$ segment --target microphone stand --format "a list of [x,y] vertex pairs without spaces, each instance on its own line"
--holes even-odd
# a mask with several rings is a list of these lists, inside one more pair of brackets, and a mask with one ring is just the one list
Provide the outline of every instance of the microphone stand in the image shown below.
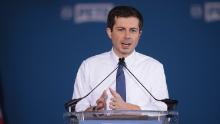
[[112,75],[113,72],[115,72],[116,68],[117,70],[120,64],[124,66],[122,67],[125,67],[126,71],[127,69],[128,71],[135,79],[150,95],[151,97],[157,101],[159,101],[163,102],[167,105],[168,109],[168,111],[173,110],[174,110],[178,103],[178,101],[177,100],[169,99],[158,99],[154,97],[151,93],[138,79],[127,67],[124,61],[126,59],[124,58],[119,58],[119,62],[117,67],[111,72],[98,84],[86,95],[80,98],[74,99],[71,100],[66,103],[65,102],[65,106],[64,104],[66,110],[68,111],[69,109],[69,112],[73,112],[71,111],[75,112],[75,108],[77,103],[81,100],[87,97],[88,96],[100,85],[111,75]]

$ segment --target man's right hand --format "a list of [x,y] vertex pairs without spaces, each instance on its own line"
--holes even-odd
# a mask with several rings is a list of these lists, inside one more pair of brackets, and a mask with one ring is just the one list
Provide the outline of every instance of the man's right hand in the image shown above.
[[96,109],[99,110],[104,110],[104,109],[106,106],[106,100],[105,100],[107,96],[106,90],[105,89],[100,97],[96,102],[97,104]]
[[86,111],[97,111],[104,110],[105,106],[106,108],[106,104],[105,100],[107,96],[106,90],[104,91],[103,91],[102,95],[100,97],[96,102],[97,106],[92,106],[86,109]]

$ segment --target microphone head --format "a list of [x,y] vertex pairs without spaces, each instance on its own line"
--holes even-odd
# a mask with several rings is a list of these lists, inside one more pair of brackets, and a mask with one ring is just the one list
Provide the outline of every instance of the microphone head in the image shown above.
[[175,110],[176,106],[177,106],[178,102],[177,100],[169,99],[161,99],[163,100],[159,100],[163,102],[167,105],[168,109],[168,111]]
[[119,63],[117,64],[125,66],[125,58],[123,57],[121,58],[119,58]]
[[65,102],[65,106],[64,104],[66,110],[68,111],[70,106],[71,108],[71,112],[74,112],[75,110],[76,104],[82,99],[84,98],[79,98],[77,99],[73,99],[69,101],[66,103]]

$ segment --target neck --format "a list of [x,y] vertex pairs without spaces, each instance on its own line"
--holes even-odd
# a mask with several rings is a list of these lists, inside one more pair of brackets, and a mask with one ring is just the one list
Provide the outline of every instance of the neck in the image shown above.
[[130,55],[132,54],[132,52],[128,54],[125,54],[117,52],[118,51],[113,48],[113,50],[117,57],[121,58],[125,58]]

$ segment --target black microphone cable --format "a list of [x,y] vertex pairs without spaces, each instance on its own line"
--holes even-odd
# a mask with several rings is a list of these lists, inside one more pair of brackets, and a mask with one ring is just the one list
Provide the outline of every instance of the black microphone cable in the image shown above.
[[120,61],[120,63],[124,66],[126,70],[129,70],[128,71],[135,79],[149,94],[151,97],[157,101],[159,101],[163,102],[167,105],[168,109],[168,112],[170,110],[174,110],[178,103],[178,101],[177,100],[169,99],[159,99],[155,98],[152,94],[139,80],[130,70],[131,69],[128,69],[126,65],[124,61],[125,59],[126,58],[122,58],[118,60]]
[[98,84],[92,89],[89,93],[82,97],[81,98],[73,99],[64,104],[66,110],[68,111],[69,109],[69,107],[71,107],[70,112],[75,111],[76,104],[81,100],[87,97],[88,96],[100,85],[111,75],[112,75],[113,71],[114,73],[116,69],[117,70],[119,66],[119,63],[118,66],[111,72]]

